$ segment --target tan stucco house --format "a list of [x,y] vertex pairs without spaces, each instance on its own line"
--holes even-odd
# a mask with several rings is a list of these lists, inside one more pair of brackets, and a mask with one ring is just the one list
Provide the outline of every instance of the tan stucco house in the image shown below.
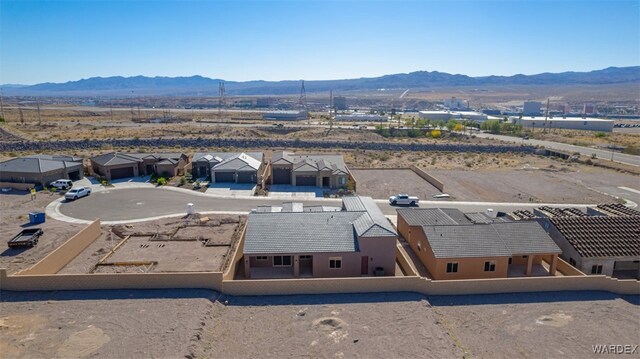
[[286,204],[276,210],[253,211],[248,217],[242,250],[244,256],[240,264],[243,268],[238,268],[245,278],[274,278],[313,277],[317,278],[383,275],[395,275],[397,232],[370,197],[343,197],[342,207],[334,208],[323,206],[306,207],[301,204]]
[[[465,214],[456,209],[420,209],[408,208],[397,210],[398,232],[404,238],[435,280],[463,279],[502,278],[513,276],[555,275],[560,249],[536,221],[523,221],[513,222],[502,219],[495,219],[480,213]],[[543,265],[543,259],[550,264],[548,271]]]
[[322,187],[334,189],[342,188],[346,188],[348,179],[353,179],[343,159],[342,155],[318,154],[296,154],[285,151],[273,153],[270,163],[270,184],[276,185],[311,186]]
[[184,174],[190,167],[190,163],[189,156],[183,153],[134,153],[113,152],[96,156],[90,159],[92,171],[108,180],[114,180],[124,178],[141,176],[155,174],[159,176],[171,177]]
[[240,152],[211,152],[209,153],[196,153],[193,158],[192,163],[192,173],[196,178],[205,177],[209,178],[212,183],[261,183],[265,166],[264,161],[264,156],[262,152]]
[[30,184],[45,187],[51,182],[60,179],[80,180],[84,176],[82,158],[63,155],[49,155],[39,154],[37,155],[29,156],[11,159],[0,163],[0,181],[3,186],[10,187],[12,183],[17,184]]

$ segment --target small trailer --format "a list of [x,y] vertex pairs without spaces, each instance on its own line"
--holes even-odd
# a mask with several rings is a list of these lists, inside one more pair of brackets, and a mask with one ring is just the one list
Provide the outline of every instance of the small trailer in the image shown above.
[[13,248],[32,247],[38,244],[38,239],[43,233],[42,229],[38,228],[34,228],[30,229],[24,229],[10,240],[8,242],[8,248]]

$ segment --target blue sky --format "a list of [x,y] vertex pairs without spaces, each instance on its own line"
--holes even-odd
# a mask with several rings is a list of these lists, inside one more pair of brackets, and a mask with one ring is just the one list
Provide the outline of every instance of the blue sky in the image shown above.
[[527,74],[573,70],[585,71],[614,66],[640,65],[640,1],[342,1],[124,1],[21,1],[1,0],[0,5],[0,83],[19,83],[62,82],[97,76],[183,76],[198,75],[229,80],[333,79],[377,76],[387,74],[424,70],[466,74],[471,76]]

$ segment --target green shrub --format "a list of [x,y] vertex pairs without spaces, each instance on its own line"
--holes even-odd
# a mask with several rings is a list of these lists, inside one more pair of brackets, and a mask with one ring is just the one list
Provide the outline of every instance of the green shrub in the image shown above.
[[596,138],[603,138],[607,136],[607,134],[603,132],[596,132],[595,135]]
[[164,177],[161,177],[157,178],[156,182],[158,186],[162,186],[167,184],[167,179]]
[[187,181],[186,180],[184,176],[182,178],[181,176],[179,182],[178,186],[180,186],[180,187],[185,185]]

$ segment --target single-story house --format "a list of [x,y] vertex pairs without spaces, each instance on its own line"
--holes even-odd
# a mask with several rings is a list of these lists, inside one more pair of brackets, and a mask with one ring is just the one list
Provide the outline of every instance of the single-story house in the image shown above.
[[192,172],[195,177],[206,177],[210,178],[212,183],[228,182],[237,183],[260,183],[264,169],[264,156],[262,152],[233,153],[231,152],[214,152],[212,153],[196,153],[193,158],[192,163]]
[[354,180],[344,161],[342,155],[316,154],[303,154],[297,155],[293,153],[284,151],[274,153],[270,162],[270,181],[272,185],[277,184],[286,184],[296,186],[308,186],[325,187],[333,189],[345,188],[349,179]]
[[49,183],[59,179],[69,179],[75,181],[83,178],[84,174],[82,159],[77,157],[61,155],[40,155],[27,156],[11,159],[0,163],[0,181],[5,186],[9,186],[13,183],[32,184],[46,187]]
[[631,278],[640,279],[640,216],[630,215],[611,216],[567,217],[544,219],[543,224],[552,238],[562,250],[562,258],[586,274],[601,274],[621,278]]
[[[536,221],[509,221],[502,218],[493,218],[481,213],[466,214],[456,209],[418,209],[408,208],[397,210],[398,220],[398,231],[405,239],[427,269],[434,280],[458,279],[505,278],[510,276],[555,275],[560,249]],[[547,272],[542,263],[543,259],[550,264]]]
[[171,177],[184,174],[190,163],[188,155],[181,153],[134,153],[113,152],[93,157],[90,159],[93,171],[97,174],[111,180],[155,174],[159,176]]
[[335,277],[346,277],[380,275],[395,276],[397,232],[375,203],[370,197],[343,197],[341,210],[331,207],[323,208],[316,206],[308,210],[301,204],[284,205],[280,210],[265,210],[253,211],[248,217],[242,249],[244,259],[239,263],[246,278]]

